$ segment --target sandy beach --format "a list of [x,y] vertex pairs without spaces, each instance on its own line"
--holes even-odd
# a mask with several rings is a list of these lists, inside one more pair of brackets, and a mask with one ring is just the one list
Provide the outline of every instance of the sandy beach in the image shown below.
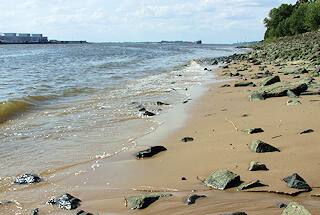
[[[249,214],[281,214],[283,210],[277,207],[278,203],[288,204],[293,201],[302,205],[312,214],[319,214],[319,197],[310,196],[320,194],[320,186],[318,178],[318,173],[320,168],[319,149],[319,127],[320,117],[319,113],[320,101],[319,95],[306,95],[293,99],[301,101],[300,105],[287,105],[288,97],[279,97],[258,101],[249,101],[249,94],[259,88],[260,80],[251,80],[258,86],[234,87],[235,83],[248,79],[251,75],[259,72],[259,66],[251,65],[250,69],[240,73],[244,76],[227,78],[223,75],[227,70],[234,71],[248,62],[238,62],[230,64],[228,69],[219,68],[211,72],[218,75],[216,83],[201,87],[197,93],[203,94],[197,98],[190,97],[189,102],[174,108],[165,116],[167,120],[158,130],[137,140],[139,146],[133,150],[125,152],[99,162],[99,168],[92,169],[84,165],[84,171],[74,175],[70,175],[69,179],[52,183],[46,182],[46,194],[41,198],[47,201],[48,196],[58,196],[66,192],[82,200],[80,209],[95,214],[224,214],[238,212],[245,212]],[[243,191],[236,191],[237,186],[223,191],[204,186],[201,181],[217,170],[228,170],[241,176],[242,185],[257,180],[268,186],[254,188]],[[171,193],[173,197],[163,197],[145,209],[139,210],[131,210],[129,205],[125,206],[125,200],[132,196],[152,193]],[[311,187],[312,191],[293,196],[266,192],[271,191],[294,193],[298,190],[289,187],[282,179],[294,173],[298,173]],[[156,145],[166,146],[167,150],[150,158],[136,159],[132,156],[137,151]],[[280,152],[254,153],[249,149],[253,140],[261,140],[280,149]],[[75,211],[65,211],[53,206],[41,205],[37,206],[42,214],[75,214]],[[251,161],[258,161],[265,164],[269,171],[249,171],[249,165]],[[193,206],[184,204],[190,194],[206,195],[205,199],[200,197]],[[248,128],[263,128],[263,133],[249,134],[239,131]],[[291,75],[280,75],[281,81],[295,82]],[[305,62],[290,62],[287,67],[293,67]],[[186,142],[180,141],[185,137],[193,137],[194,141]],[[277,73],[277,68],[267,65],[269,70]],[[311,133],[298,134],[309,129],[315,130]],[[318,82],[320,77],[315,77],[314,82]],[[231,87],[220,87],[228,83]],[[37,207],[33,203],[29,207]],[[317,89],[308,89],[313,92]],[[33,189],[45,189],[41,187]]]

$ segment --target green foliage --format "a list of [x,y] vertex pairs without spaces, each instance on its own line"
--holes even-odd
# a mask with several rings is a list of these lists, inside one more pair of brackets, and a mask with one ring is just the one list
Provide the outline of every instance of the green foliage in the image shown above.
[[264,18],[264,23],[267,28],[264,39],[266,40],[281,37],[294,35],[317,30],[320,26],[320,5],[319,0],[300,0],[294,5],[283,4],[278,8],[273,8],[269,13],[269,18]]

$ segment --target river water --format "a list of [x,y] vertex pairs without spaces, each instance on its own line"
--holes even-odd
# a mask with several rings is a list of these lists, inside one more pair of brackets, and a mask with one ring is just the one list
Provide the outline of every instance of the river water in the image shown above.
[[[203,59],[229,55],[242,52],[233,46],[227,45],[206,45],[143,43],[124,43],[118,44],[12,45],[0,45],[0,188],[8,187],[16,176],[25,173],[32,173],[41,174],[48,171],[54,171],[85,162],[108,157],[136,146],[136,139],[149,133],[156,129],[162,122],[157,120],[157,116],[165,112],[176,104],[181,103],[187,99],[189,89],[207,82],[210,72],[204,70],[205,65],[197,59]],[[154,117],[144,116],[140,110],[143,106],[147,110],[156,114]],[[169,105],[159,105],[158,100]]]

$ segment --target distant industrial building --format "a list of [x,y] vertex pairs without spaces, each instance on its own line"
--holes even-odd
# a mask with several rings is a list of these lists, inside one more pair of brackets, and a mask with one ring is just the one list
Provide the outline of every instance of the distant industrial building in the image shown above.
[[49,42],[47,37],[43,37],[43,35],[41,34],[36,34],[18,33],[0,33],[0,43],[5,44],[36,44],[47,43]]

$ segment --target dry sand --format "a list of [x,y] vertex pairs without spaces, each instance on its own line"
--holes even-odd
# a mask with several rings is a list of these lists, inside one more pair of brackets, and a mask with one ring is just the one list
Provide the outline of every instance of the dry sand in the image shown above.
[[[281,202],[287,204],[292,201],[296,201],[306,207],[311,214],[320,214],[320,198],[309,196],[313,194],[320,194],[320,182],[319,178],[320,166],[320,147],[319,143],[320,135],[320,96],[302,96],[296,100],[301,101],[302,105],[290,106],[285,105],[289,97],[269,98],[263,101],[249,101],[248,97],[251,92],[260,87],[233,87],[238,78],[232,78],[219,83],[211,84],[205,88],[205,93],[200,97],[178,107],[179,111],[172,111],[164,125],[153,133],[138,140],[139,147],[129,152],[125,152],[111,158],[100,161],[100,167],[95,170],[89,169],[64,181],[58,181],[50,185],[55,192],[48,191],[47,195],[60,196],[62,190],[82,199],[81,209],[96,214],[223,214],[242,211],[248,214],[282,214],[283,209],[277,208],[277,203]],[[239,175],[245,184],[258,179],[269,186],[242,191],[237,191],[233,188],[222,191],[205,187],[199,179],[205,179],[210,173],[224,169],[229,170]],[[271,193],[249,192],[248,191],[267,190],[290,192],[297,191],[289,187],[281,179],[294,173],[298,173],[314,189],[310,192],[303,193],[295,197]],[[152,191],[158,193],[172,193],[173,197],[164,197],[142,210],[131,210],[130,207],[125,207],[124,198],[140,194],[150,193]],[[131,154],[151,145],[164,145],[168,150],[150,158],[135,160]],[[261,140],[279,148],[282,152],[262,153],[254,153],[248,148],[253,140]],[[55,207],[40,205],[40,214],[75,214],[75,211],[63,211]],[[264,163],[270,171],[248,171],[250,161],[258,161]],[[190,193],[205,195],[208,197],[198,199],[194,205],[186,205],[185,202]],[[254,128],[259,127],[263,129],[264,133],[248,134],[236,131],[234,125],[239,129]],[[258,65],[249,70],[241,73],[247,76],[258,71]],[[194,141],[185,143],[180,140],[185,137],[193,137]],[[281,80],[297,81],[288,76],[280,76]],[[313,129],[314,133],[302,134],[298,133],[308,129]],[[213,72],[222,75],[223,69],[219,68]],[[219,88],[224,83],[229,83],[231,87]],[[228,70],[240,66],[233,63]],[[269,65],[269,71],[277,71]],[[261,80],[251,80],[257,83]],[[36,207],[31,203],[29,207]],[[222,80],[226,77],[218,77]]]

